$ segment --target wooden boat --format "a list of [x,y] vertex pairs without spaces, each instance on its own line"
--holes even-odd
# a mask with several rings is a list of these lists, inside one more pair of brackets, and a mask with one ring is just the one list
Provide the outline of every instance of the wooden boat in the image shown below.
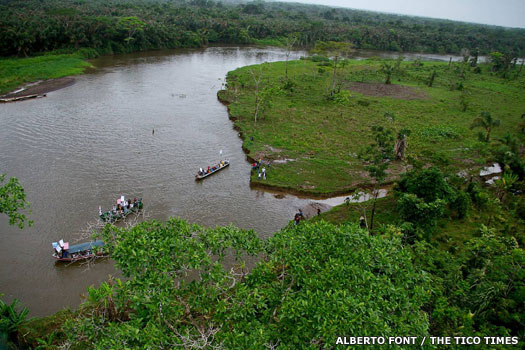
[[141,209],[142,211],[143,205],[142,198],[138,198],[137,205],[132,204],[134,205],[129,209],[125,208],[122,210],[110,210],[99,215],[100,219],[105,222],[109,222],[113,223],[120,220],[133,213],[138,213]]
[[202,173],[198,172],[195,176],[196,180],[199,180],[216,173],[217,172],[229,166],[230,164],[231,163],[227,160],[223,161],[219,163],[209,167],[210,171],[208,172],[206,168]]
[[74,245],[69,245],[69,243],[62,240],[58,242],[53,242],[52,245],[55,251],[55,252],[52,256],[58,261],[71,262],[105,256],[102,247],[104,246],[104,242],[100,240],[89,242],[82,243]]

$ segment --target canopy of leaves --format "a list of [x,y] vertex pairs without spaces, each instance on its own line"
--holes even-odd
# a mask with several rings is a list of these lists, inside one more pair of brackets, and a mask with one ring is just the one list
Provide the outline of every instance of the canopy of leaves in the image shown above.
[[29,204],[26,200],[26,195],[23,188],[16,177],[10,178],[8,182],[4,184],[3,183],[5,179],[5,174],[0,174],[0,213],[8,214],[9,220],[9,224],[12,225],[16,224],[19,228],[23,229],[26,222],[30,225],[32,225],[32,221],[28,221],[25,215],[20,211],[29,208]]
[[[420,309],[427,299],[428,279],[413,266],[411,252],[397,239],[369,235],[355,226],[335,226],[322,222],[314,224],[308,223],[285,228],[267,241],[259,240],[253,231],[245,231],[232,227],[205,229],[174,218],[164,224],[154,221],[140,224],[129,230],[112,227],[105,228],[104,237],[115,260],[129,280],[106,283],[98,289],[91,288],[82,315],[68,324],[68,333],[76,344],[88,344],[95,349],[121,349],[123,343],[130,349],[182,346],[186,348],[265,349],[277,345],[283,349],[332,347],[340,334],[379,334],[387,336],[402,334],[426,334],[428,323],[427,316]],[[263,259],[248,273],[244,266],[243,259],[256,253]],[[230,270],[225,267],[225,256],[235,256],[237,263],[229,262]]]
[[[523,321],[525,314],[524,302],[525,298],[525,275],[523,268],[525,257],[523,249],[519,248],[514,238],[495,235],[490,229],[482,227],[482,236],[471,239],[456,255],[431,247],[428,243],[418,242],[414,247],[417,265],[430,273],[433,285],[430,305],[431,309],[431,334],[451,334],[457,332],[464,334],[475,334],[479,336],[514,335],[522,339],[524,335]],[[514,347],[504,346],[500,348],[510,349]],[[521,347],[517,344],[516,349]]]
[[431,167],[433,168],[410,171],[404,174],[396,186],[396,191],[399,193],[409,193],[414,194],[426,202],[432,202],[438,199],[448,200],[452,197],[454,192],[445,179],[444,175],[437,167]]
[[[357,48],[412,52],[459,53],[462,48],[468,48],[481,54],[493,52],[505,52],[505,60],[498,58],[494,63],[495,69],[508,66],[507,62],[525,51],[525,31],[521,29],[512,29],[431,19],[386,14],[340,8],[334,9],[312,5],[257,1],[246,3],[234,1],[192,0],[155,1],[123,0],[31,0],[19,1],[1,0],[0,8],[0,56],[24,56],[46,51],[85,48],[93,48],[102,53],[125,52],[152,49],[202,46],[209,42],[247,44],[267,39],[281,41],[291,33],[299,33],[297,45],[312,46],[319,40],[326,41],[351,42]],[[137,18],[136,25],[123,30],[119,26],[122,18]]]

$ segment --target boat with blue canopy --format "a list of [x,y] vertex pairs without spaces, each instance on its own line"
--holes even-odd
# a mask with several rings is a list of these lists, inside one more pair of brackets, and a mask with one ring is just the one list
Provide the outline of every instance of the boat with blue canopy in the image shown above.
[[98,240],[72,245],[67,242],[61,240],[52,244],[54,251],[53,257],[59,261],[71,262],[105,256],[102,248],[105,244],[102,240]]

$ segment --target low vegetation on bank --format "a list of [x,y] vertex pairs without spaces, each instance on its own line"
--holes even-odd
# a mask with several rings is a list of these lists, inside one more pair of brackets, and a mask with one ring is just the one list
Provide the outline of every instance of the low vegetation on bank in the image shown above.
[[84,60],[90,57],[83,54],[88,51],[80,51],[73,54],[48,54],[40,56],[24,58],[4,58],[0,59],[0,95],[8,92],[27,83],[81,74],[92,65]]
[[[339,60],[335,68],[333,60],[318,56],[297,61],[268,63],[240,68],[227,74],[226,90],[219,92],[219,98],[228,104],[230,116],[243,138],[243,147],[250,158],[272,163],[265,180],[252,175],[252,183],[260,185],[320,195],[343,193],[362,187],[369,187],[378,182],[387,183],[394,181],[411,163],[436,164],[458,172],[466,171],[468,175],[475,173],[491,159],[490,145],[514,132],[519,124],[524,122],[525,100],[523,93],[525,74],[519,65],[506,67],[504,72],[496,67],[497,57],[490,63],[478,65],[474,57],[451,63],[372,59],[362,60]],[[379,178],[367,170],[374,161],[369,156],[378,150],[384,160],[389,160],[384,176]]]

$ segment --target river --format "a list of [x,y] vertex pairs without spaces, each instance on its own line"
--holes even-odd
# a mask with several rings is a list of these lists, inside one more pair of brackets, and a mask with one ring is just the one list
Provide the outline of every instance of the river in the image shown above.
[[[32,316],[48,315],[65,307],[77,307],[87,286],[100,284],[109,274],[119,275],[111,260],[102,260],[90,266],[58,264],[53,261],[51,243],[62,238],[73,244],[90,223],[97,222],[98,208],[109,209],[119,195],[144,198],[146,216],[162,220],[174,215],[208,227],[232,223],[242,228],[255,230],[264,238],[286,225],[298,209],[311,201],[288,195],[283,197],[249,187],[250,166],[241,148],[242,142],[228,117],[226,108],[215,98],[227,72],[241,66],[286,59],[282,49],[266,48],[211,47],[205,49],[161,51],[102,57],[91,62],[97,69],[79,77],[73,86],[46,94],[46,98],[0,105],[0,171],[19,178],[31,203],[34,226],[23,230],[9,225],[6,215],[0,215],[0,293],[4,293],[7,301],[17,298],[29,308]],[[194,180],[195,170],[219,160],[220,149],[232,165],[200,183]],[[432,59],[448,61],[449,57],[432,55]],[[296,59],[305,53],[293,52],[290,59]]]

